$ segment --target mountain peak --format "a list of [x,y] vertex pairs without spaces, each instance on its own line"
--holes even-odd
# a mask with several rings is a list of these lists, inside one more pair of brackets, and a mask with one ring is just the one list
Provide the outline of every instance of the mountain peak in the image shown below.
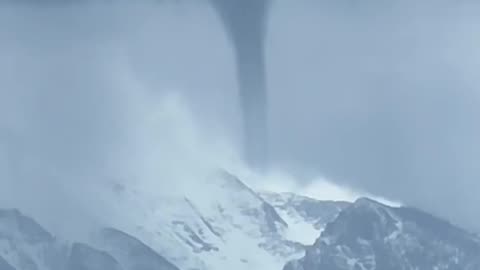
[[480,242],[477,237],[439,218],[416,209],[404,207],[392,207],[368,198],[360,198],[352,203],[317,200],[292,193],[257,192],[234,175],[227,172],[222,172],[198,183],[200,188],[188,188],[191,192],[181,197],[151,197],[135,186],[118,187],[115,198],[119,209],[134,215],[123,224],[109,224],[109,228],[102,229],[86,244],[78,244],[72,239],[56,239],[32,219],[15,210],[0,210],[0,269],[26,269],[24,265],[32,265],[32,269],[59,269],[66,263],[73,269],[169,269],[173,270],[184,269],[224,269],[226,264],[231,269],[280,269],[288,260],[304,257],[287,264],[284,269],[297,270],[327,269],[331,270],[428,269],[446,270],[451,269],[480,270]]
[[354,205],[361,206],[387,206],[379,202],[374,200],[367,197],[361,197],[354,201]]
[[391,207],[367,198],[360,198],[340,213],[338,217],[326,227],[313,246],[308,249],[304,258],[288,264],[284,269],[295,270],[314,270],[319,269],[342,270],[365,269],[363,270],[391,269],[478,269],[480,261],[480,244],[473,236],[447,222],[416,209],[400,207],[399,208]]
[[34,244],[41,242],[49,242],[53,240],[53,236],[43,228],[31,218],[24,215],[17,209],[6,209],[4,210],[0,210],[0,236],[3,237],[12,239],[12,238]]

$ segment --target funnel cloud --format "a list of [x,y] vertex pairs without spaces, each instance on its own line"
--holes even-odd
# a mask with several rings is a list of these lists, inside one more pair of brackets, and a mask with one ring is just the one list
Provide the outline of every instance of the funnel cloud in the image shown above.
[[266,20],[270,0],[211,0],[219,14],[224,26],[233,45],[236,59],[237,74],[240,94],[240,101],[243,114],[244,144],[246,159],[253,168],[264,169],[267,164],[267,95],[264,45]]

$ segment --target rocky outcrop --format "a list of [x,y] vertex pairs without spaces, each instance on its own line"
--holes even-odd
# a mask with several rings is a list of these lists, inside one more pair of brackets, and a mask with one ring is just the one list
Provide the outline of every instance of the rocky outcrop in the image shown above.
[[453,270],[470,270],[479,269],[480,261],[480,242],[475,236],[445,221],[413,208],[393,208],[368,199],[363,198],[358,200],[352,205],[340,213],[336,220],[327,225],[320,238],[317,239],[314,245],[308,248],[306,254],[302,259],[288,263],[284,269],[289,270],[377,270],[382,269],[395,270],[418,269]]

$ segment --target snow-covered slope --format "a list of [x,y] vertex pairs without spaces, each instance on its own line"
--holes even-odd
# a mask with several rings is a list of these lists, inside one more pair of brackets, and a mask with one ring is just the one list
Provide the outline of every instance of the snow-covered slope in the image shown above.
[[52,235],[39,225],[32,219],[23,215],[18,210],[0,210],[0,256],[4,260],[0,260],[0,264],[8,270],[8,265],[17,269],[33,270],[38,269],[58,269],[59,265],[63,264],[66,256],[63,252],[62,245],[57,242]]
[[262,192],[261,196],[275,208],[283,220],[288,223],[288,230],[284,230],[284,238],[296,242],[306,245],[312,245],[320,235],[327,223],[333,221],[343,209],[351,204],[347,202],[337,201],[323,201],[291,193]]
[[[93,242],[99,244],[95,246],[91,244],[63,241],[55,238],[40,225],[30,218],[23,215],[18,210],[0,210],[0,270],[128,270],[135,270],[139,269],[150,270],[179,270],[157,253],[147,247],[137,239],[120,232],[104,229],[105,233]],[[115,249],[106,248],[115,244]]]
[[90,239],[59,239],[32,219],[15,210],[0,210],[0,270],[180,270],[240,270],[249,269],[276,270],[284,269],[293,270],[414,270],[476,270],[480,269],[480,242],[478,238],[441,220],[412,208],[392,208],[368,199],[359,199],[355,203],[322,201],[287,193],[256,192],[232,174],[222,171],[178,189],[153,190],[135,183],[122,185],[117,183],[105,186],[101,192],[105,202],[114,205],[111,222],[92,232]]
[[410,208],[393,208],[368,199],[363,198],[358,200],[351,206],[342,211],[336,220],[328,224],[321,236],[316,240],[315,244],[307,249],[306,256],[302,259],[290,262],[284,269],[289,270],[318,270],[322,269],[337,270],[379,270],[383,269],[394,270],[414,269],[429,270],[451,270],[455,269],[470,270],[480,269],[480,243],[478,238],[446,222],[421,211]]
[[123,216],[123,220],[113,218],[107,228],[99,228],[86,243],[77,243],[69,239],[57,239],[31,219],[14,210],[0,211],[1,268],[52,270],[77,269],[156,269],[174,270],[203,269],[207,270],[240,269],[280,269],[290,260],[299,258],[305,254],[305,239],[294,234],[301,228],[311,227],[311,237],[315,240],[326,222],[333,220],[346,203],[322,202],[291,194],[258,193],[250,188],[234,175],[221,171],[174,192],[158,192],[146,189],[140,185],[122,185],[115,183],[106,187],[102,192],[105,200],[114,205]]
[[[124,204],[144,212],[135,219],[136,223],[121,229],[138,237],[182,269],[205,269],[212,270],[229,268],[234,269],[281,269],[288,260],[301,257],[304,253],[303,239],[293,237],[292,231],[301,226],[314,228],[316,222],[320,222],[320,216],[309,216],[290,208],[290,212],[297,218],[291,225],[283,218],[289,215],[281,215],[277,212],[282,210],[282,206],[273,207],[266,198],[270,199],[272,196],[261,195],[250,188],[235,176],[226,172],[219,172],[205,179],[200,179],[193,185],[184,190],[181,196],[176,195],[151,198],[148,208],[143,205],[147,197],[142,191],[122,187],[120,192],[116,192],[116,199],[120,205]],[[322,222],[332,221],[335,215],[326,215],[321,218]],[[331,206],[338,213],[345,203],[338,203],[338,207]],[[318,233],[312,234],[312,240],[319,236],[318,229],[311,229]],[[297,197],[299,204],[303,200],[312,200],[304,197]]]

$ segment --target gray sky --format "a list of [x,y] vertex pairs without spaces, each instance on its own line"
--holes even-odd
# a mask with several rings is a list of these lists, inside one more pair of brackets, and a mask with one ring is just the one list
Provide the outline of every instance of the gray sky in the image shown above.
[[315,168],[328,177],[375,193],[422,207],[441,215],[451,217],[467,226],[477,224],[479,177],[480,168],[476,161],[480,153],[478,121],[478,77],[476,73],[480,64],[478,44],[478,20],[474,15],[479,7],[472,3],[453,1],[367,1],[353,5],[354,1],[332,5],[334,1],[322,2],[303,4],[294,8],[279,4],[272,17],[269,48],[272,138],[278,152],[273,156],[289,158],[311,168]]
[[[267,34],[267,68],[269,99],[269,137],[272,161],[293,170],[321,175],[350,187],[424,208],[464,226],[480,230],[479,210],[480,168],[477,163],[480,157],[478,119],[478,96],[480,61],[479,6],[472,1],[301,1],[277,1],[272,5]],[[217,17],[206,2],[183,2],[158,5],[146,1],[138,4],[94,5],[3,5],[0,9],[0,155],[5,171],[3,195],[13,194],[33,211],[42,211],[34,205],[55,205],[67,216],[72,207],[89,213],[93,210],[81,200],[70,206],[57,203],[77,192],[79,185],[88,195],[90,186],[101,179],[120,176],[124,171],[114,169],[129,163],[137,171],[143,159],[132,160],[158,138],[141,139],[149,132],[140,127],[157,97],[172,91],[184,96],[193,123],[203,131],[230,140],[236,148],[241,140],[236,83],[232,49]],[[174,154],[178,160],[173,167],[191,166],[194,162],[182,164],[180,152],[166,138],[156,155],[145,154],[164,164]],[[32,197],[46,202],[32,205]],[[188,135],[178,143],[191,142]],[[182,113],[173,110],[173,119]],[[188,133],[191,129],[182,127],[181,132]],[[299,179],[300,186],[309,183]],[[162,126],[164,131],[172,126]]]

